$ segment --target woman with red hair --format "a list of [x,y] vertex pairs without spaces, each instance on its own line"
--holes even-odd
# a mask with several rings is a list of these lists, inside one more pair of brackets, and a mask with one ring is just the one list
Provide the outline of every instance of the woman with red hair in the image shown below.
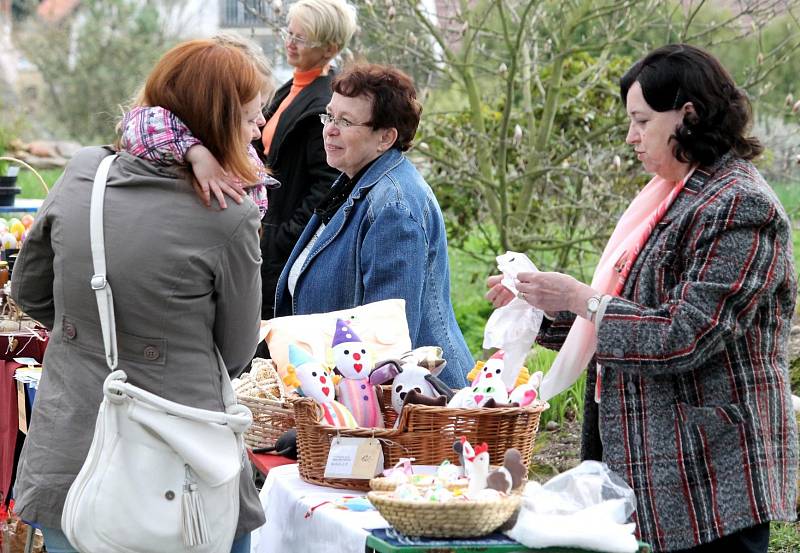
[[[96,301],[89,283],[93,271],[88,222],[92,182],[101,159],[118,152],[109,174],[105,195],[105,246],[109,281],[113,281],[118,350],[130,383],[172,401],[198,408],[223,411],[221,371],[237,376],[252,358],[258,339],[260,281],[259,214],[255,203],[233,204],[221,212],[210,213],[192,189],[190,173],[180,165],[156,165],[125,150],[117,152],[105,147],[88,147],[76,154],[44,203],[16,265],[12,279],[13,298],[30,315],[52,330],[29,432],[21,457],[14,491],[20,517],[41,526],[49,553],[75,553],[59,527],[66,494],[86,458],[92,440],[91,423],[96,418],[108,374]],[[248,143],[258,135],[263,78],[253,63],[240,49],[206,39],[182,43],[165,54],[149,75],[142,96],[146,105],[159,106],[178,116],[228,172],[245,182],[253,182],[257,173],[247,154]],[[249,532],[265,522],[248,464],[240,473],[239,520],[232,552],[249,551]],[[225,364],[217,362],[216,348]]]

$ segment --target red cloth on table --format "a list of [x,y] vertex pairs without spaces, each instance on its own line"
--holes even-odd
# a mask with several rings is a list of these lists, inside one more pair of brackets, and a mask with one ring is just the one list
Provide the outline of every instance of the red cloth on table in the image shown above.
[[283,465],[297,463],[297,460],[278,455],[265,453],[253,453],[251,449],[247,448],[248,455],[253,464],[265,477],[271,469]]
[[[0,504],[5,502],[11,487],[18,431],[17,387],[14,378],[15,371],[22,365],[13,361],[13,357],[32,357],[41,363],[46,348],[47,340],[38,340],[27,333],[15,336],[0,336]],[[14,348],[9,349],[9,341],[16,338],[17,342]]]

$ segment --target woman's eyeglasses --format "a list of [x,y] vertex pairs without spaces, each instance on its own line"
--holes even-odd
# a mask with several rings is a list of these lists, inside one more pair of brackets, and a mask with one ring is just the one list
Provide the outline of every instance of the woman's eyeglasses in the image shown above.
[[340,129],[346,129],[352,127],[369,127],[372,126],[368,123],[354,123],[344,118],[336,118],[331,115],[327,113],[319,113],[320,120],[324,126],[331,124]]
[[300,37],[292,33],[288,29],[284,28],[280,30],[280,34],[285,43],[292,43],[300,47],[307,48],[315,48],[321,46],[321,43],[309,41],[308,39]]

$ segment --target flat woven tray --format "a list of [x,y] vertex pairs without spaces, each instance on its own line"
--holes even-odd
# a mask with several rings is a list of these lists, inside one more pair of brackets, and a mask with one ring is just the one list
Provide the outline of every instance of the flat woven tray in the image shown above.
[[395,529],[404,534],[412,536],[457,538],[458,537],[476,537],[489,534],[504,524],[515,512],[521,504],[521,495],[511,495],[495,500],[474,501],[456,500],[445,502],[425,502],[393,498],[391,492],[368,492],[367,497],[380,513]]

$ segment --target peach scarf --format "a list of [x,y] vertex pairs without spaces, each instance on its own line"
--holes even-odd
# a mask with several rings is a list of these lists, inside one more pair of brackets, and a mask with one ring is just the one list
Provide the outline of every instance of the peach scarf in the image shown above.
[[[591,286],[603,294],[618,296],[639,253],[649,238],[653,230],[668,210],[693,173],[692,168],[683,180],[676,183],[656,176],[640,191],[621,217],[604,250],[594,273]],[[596,351],[597,337],[595,324],[582,317],[576,317],[565,341],[552,366],[542,381],[539,394],[544,401],[569,388],[579,377]],[[598,365],[598,393],[601,373]]]

